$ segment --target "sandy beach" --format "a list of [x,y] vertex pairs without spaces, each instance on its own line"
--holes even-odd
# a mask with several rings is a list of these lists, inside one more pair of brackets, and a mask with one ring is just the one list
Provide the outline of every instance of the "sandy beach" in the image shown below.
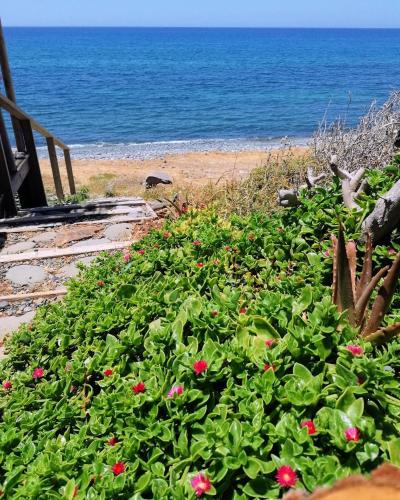
[[[204,186],[210,182],[215,183],[224,179],[243,179],[256,167],[264,165],[268,160],[280,154],[280,149],[264,151],[219,152],[196,152],[166,155],[155,159],[139,160],[113,160],[97,159],[73,160],[73,166],[77,189],[87,186],[91,196],[104,195],[106,191],[110,190],[117,195],[136,195],[144,193],[143,182],[149,173],[159,171],[168,173],[173,178],[173,186],[186,187]],[[50,166],[47,158],[40,161],[46,189],[50,191],[54,190]],[[291,149],[294,156],[303,156],[308,152],[307,148],[301,147]],[[60,158],[60,168],[66,192],[68,186],[65,167]]]

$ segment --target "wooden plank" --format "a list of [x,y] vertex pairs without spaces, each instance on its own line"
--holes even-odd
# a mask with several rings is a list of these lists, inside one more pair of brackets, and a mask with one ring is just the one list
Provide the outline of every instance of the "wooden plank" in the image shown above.
[[64,155],[64,159],[66,168],[69,185],[70,193],[71,195],[76,194],[76,190],[74,177],[70,152],[69,148],[63,150]]
[[31,122],[32,129],[38,132],[46,138],[49,137],[53,137],[56,145],[63,149],[68,149],[68,146],[50,132],[27,113],[26,113],[20,108],[11,100],[2,94],[0,92],[0,107],[4,109],[14,117],[21,121],[26,120]]
[[47,205],[46,195],[45,192],[35,145],[31,124],[29,120],[21,120],[20,122],[26,146],[26,149],[29,156],[29,171],[22,184],[18,192],[19,197],[22,208]]
[[60,288],[55,290],[38,292],[9,295],[0,296],[0,301],[13,302],[27,300],[27,299],[48,298],[55,297],[64,295],[68,292],[66,288]]
[[14,197],[14,193],[12,188],[10,176],[8,168],[7,159],[4,151],[2,142],[0,137],[0,186],[1,194],[3,194],[2,205],[2,216],[15,216],[17,213],[17,208],[16,203]]
[[53,177],[57,197],[60,201],[64,199],[64,195],[62,185],[61,177],[59,168],[57,155],[55,147],[55,143],[53,137],[47,137],[46,140],[49,156]]
[[10,174],[14,171],[16,171],[16,167],[14,157],[10,143],[6,127],[1,109],[0,110],[0,137],[3,144],[4,153],[5,153]]
[[22,213],[40,213],[57,212],[62,211],[69,212],[80,209],[83,210],[90,210],[100,208],[109,207],[124,206],[128,207],[130,206],[133,208],[138,206],[149,207],[145,200],[137,198],[139,199],[120,201],[112,201],[115,199],[111,199],[108,201],[97,201],[95,200],[90,202],[79,204],[70,204],[58,205],[42,207],[36,207],[19,211]]
[[99,245],[90,245],[72,248],[73,247],[62,248],[40,249],[35,251],[16,254],[4,255],[0,255],[0,263],[6,264],[10,263],[36,260],[54,258],[90,253],[99,253],[105,251],[112,251],[127,248],[135,242],[134,241],[112,242]]
[[[111,218],[96,220],[90,220],[75,222],[74,225],[101,224],[111,224],[125,222],[140,222],[149,220],[153,220],[158,217],[156,216],[144,217],[116,216]],[[6,234],[30,232],[37,232],[50,228],[55,227],[59,227],[63,225],[60,221],[56,223],[42,224],[35,226],[11,227],[5,227],[3,229],[0,225],[0,234]]]
[[[0,64],[3,77],[4,87],[8,98],[11,102],[16,103],[16,96],[14,90],[11,72],[8,58],[7,49],[2,26],[0,21]],[[25,145],[21,128],[17,120],[12,116],[11,118],[17,147],[18,151],[25,151]]]
[[[128,210],[122,210],[117,212],[105,210],[101,210],[96,212],[81,212],[65,214],[57,214],[45,216],[18,217],[7,219],[0,219],[0,233],[2,229],[1,225],[13,225],[30,224],[65,221],[72,221],[83,218],[91,218],[95,220],[96,217],[126,215],[132,214],[132,211]],[[136,214],[135,216],[139,219],[150,217],[147,215],[140,215]],[[145,211],[149,213],[152,215],[150,211]]]

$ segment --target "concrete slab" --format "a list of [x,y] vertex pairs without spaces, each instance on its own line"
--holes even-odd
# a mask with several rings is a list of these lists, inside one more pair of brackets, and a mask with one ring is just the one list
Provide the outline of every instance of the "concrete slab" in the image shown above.
[[29,241],[24,241],[16,243],[12,245],[7,246],[7,247],[2,249],[1,254],[6,255],[20,253],[31,249],[35,247],[35,242],[31,241],[27,240]]
[[43,268],[39,266],[29,265],[19,265],[10,268],[6,274],[6,279],[17,285],[27,285],[35,283],[39,283],[45,280],[47,276],[47,272]]

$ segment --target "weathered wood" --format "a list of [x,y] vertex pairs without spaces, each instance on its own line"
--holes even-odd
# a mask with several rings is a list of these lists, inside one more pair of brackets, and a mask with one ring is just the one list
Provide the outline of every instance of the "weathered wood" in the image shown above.
[[127,248],[135,242],[133,241],[113,242],[97,245],[90,245],[72,248],[73,247],[62,248],[40,249],[35,251],[16,254],[0,255],[0,263],[4,263],[4,264],[17,262],[37,260],[61,257],[75,255],[90,253],[99,253],[103,251],[112,251]]
[[31,124],[29,120],[21,120],[20,122],[28,155],[29,155],[29,171],[24,180],[18,192],[19,197],[22,208],[47,205],[47,201],[42,178],[33,135]]
[[64,195],[62,185],[61,177],[58,162],[57,154],[56,152],[54,138],[52,137],[47,137],[46,140],[49,156],[53,177],[57,197],[60,201],[64,199]]
[[11,146],[9,140],[2,112],[0,108],[0,136],[3,146],[7,161],[7,163],[10,174],[17,169],[16,168],[14,157]]
[[76,194],[76,190],[75,183],[72,166],[71,158],[69,149],[64,149],[63,151],[64,155],[64,159],[67,173],[69,185],[70,193],[71,195]]
[[2,142],[0,137],[0,180],[1,194],[3,194],[2,203],[0,212],[1,216],[11,217],[17,215],[17,208],[11,183],[10,175],[8,167],[7,158],[4,151]]
[[19,161],[17,170],[16,171],[11,177],[11,184],[13,192],[16,193],[19,189],[20,187],[23,183],[29,171],[29,156],[27,155],[24,159],[23,161]]
[[21,301],[29,299],[47,298],[61,296],[67,293],[67,288],[60,288],[54,290],[38,292],[29,293],[25,293],[12,295],[6,295],[0,296],[0,302],[4,301],[7,302],[12,302]]
[[[2,26],[0,18],[0,65],[3,78],[4,86],[8,99],[16,104],[16,96],[14,90],[11,72],[8,59],[7,49]],[[25,151],[25,145],[22,132],[19,124],[17,120],[12,116],[11,118],[18,151]]]

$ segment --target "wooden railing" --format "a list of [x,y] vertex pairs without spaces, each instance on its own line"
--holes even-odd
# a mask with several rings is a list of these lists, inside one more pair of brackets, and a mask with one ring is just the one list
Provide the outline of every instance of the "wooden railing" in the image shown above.
[[[47,202],[34,139],[33,130],[45,137],[57,197],[61,202],[64,198],[64,194],[58,161],[56,147],[60,147],[63,152],[69,185],[69,190],[72,195],[76,193],[69,146],[55,136],[17,105],[13,86],[4,37],[0,20],[0,63],[4,86],[7,95],[0,94],[0,217],[8,217],[16,215],[18,210],[16,195],[22,208],[30,208],[47,205]],[[13,152],[8,135],[2,112],[3,110],[10,114],[17,152]]]

